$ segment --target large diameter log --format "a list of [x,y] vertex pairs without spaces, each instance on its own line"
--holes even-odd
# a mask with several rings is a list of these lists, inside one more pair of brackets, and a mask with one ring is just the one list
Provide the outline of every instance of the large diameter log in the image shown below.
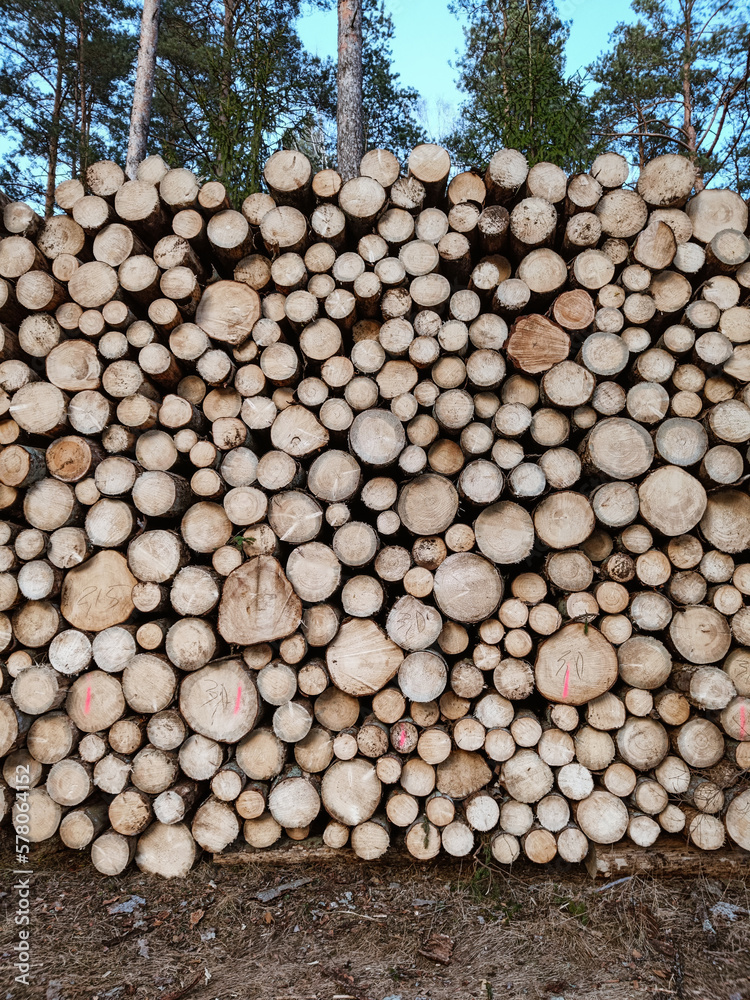
[[309,826],[315,819],[320,811],[321,805],[320,795],[312,779],[306,776],[297,768],[292,768],[275,781],[268,797],[268,809],[279,824],[286,828],[299,828]]
[[570,339],[568,334],[556,324],[539,315],[527,315],[514,322],[507,345],[508,358],[517,368],[529,374],[538,374],[546,371],[567,358],[570,350]]
[[10,696],[4,695],[0,700],[0,754],[4,757],[11,751],[23,746],[32,723],[33,717],[20,711],[18,707]]
[[137,581],[128,568],[127,561],[120,553],[108,550],[99,553],[81,565],[70,570],[65,576],[61,596],[61,613],[72,625],[83,630],[98,632],[127,620],[133,612],[132,589]]
[[180,711],[192,730],[208,738],[230,743],[238,742],[252,730],[259,718],[260,702],[253,677],[242,660],[233,658],[217,661],[189,674],[180,685]]
[[708,664],[718,662],[728,653],[731,643],[731,632],[725,617],[713,608],[706,606],[696,605],[677,612],[672,618],[669,628],[669,635],[674,647],[683,659],[695,664]]
[[654,455],[654,444],[651,437],[643,426],[631,420],[618,417],[611,417],[597,423],[587,437],[581,451],[583,461],[599,471],[615,479],[630,480],[641,475],[650,468]]
[[193,836],[187,826],[181,823],[170,825],[166,825],[157,821],[151,824],[148,828],[138,839],[135,857],[136,864],[140,870],[149,874],[156,874],[166,878],[186,876],[194,864],[199,852]]
[[[614,749],[606,754],[601,753],[601,760],[595,760],[594,754],[581,752],[580,746],[577,746],[576,751],[579,761],[562,766],[557,775],[558,786],[567,799],[576,802],[584,799],[590,794],[594,786],[593,776],[590,769],[594,765],[598,767],[609,762],[614,753]],[[594,744],[601,743],[602,750],[605,744],[612,746],[611,736],[600,731],[588,728],[581,731],[581,735],[588,733],[593,738]]]
[[[435,609],[410,595],[406,595],[395,602],[389,613],[386,626],[389,637],[403,649],[412,651],[426,649],[435,643],[443,627],[442,619]],[[414,699],[420,701],[429,699]]]
[[343,623],[333,643],[327,648],[326,661],[331,680],[340,690],[357,697],[369,696],[380,690],[396,675],[404,658],[402,650],[372,620],[351,618]]
[[483,757],[479,754],[461,750],[454,750],[444,761],[437,766],[437,785],[438,791],[455,799],[463,799],[478,791],[490,782],[492,774]]
[[593,700],[610,689],[618,678],[618,657],[613,647],[598,630],[584,623],[577,622],[566,626],[540,645],[535,666],[535,678],[537,689],[548,700],[565,704],[580,705]]
[[264,167],[263,175],[269,190],[276,204],[286,204],[304,208],[309,195],[312,178],[312,168],[310,162],[304,154],[296,150],[279,150],[268,159]]
[[491,616],[498,606],[503,596],[503,581],[494,566],[484,558],[472,553],[460,552],[452,555],[442,562],[435,573],[434,586],[435,599],[440,609],[449,619],[469,623],[479,622]]
[[120,681],[111,675],[100,671],[90,671],[79,676],[69,689],[66,705],[66,712],[79,730],[89,733],[96,733],[109,728],[123,715],[126,705]]
[[355,758],[348,761],[335,761],[324,774],[321,784],[321,799],[326,810],[333,819],[348,826],[355,826],[370,819],[377,809],[381,799],[382,787],[375,768],[371,763],[360,758]]
[[[271,430],[271,440],[274,447],[295,458],[299,458],[318,451],[329,442],[329,433],[320,423],[312,412],[303,406],[292,405],[281,411],[274,420]],[[327,463],[332,461],[330,454],[320,457],[325,458]],[[310,487],[315,491],[313,484],[309,483]],[[348,454],[346,458],[354,461]],[[309,475],[314,476],[313,469]],[[343,465],[347,464],[344,458]]]
[[12,822],[17,834],[30,843],[38,843],[48,839],[54,835],[58,828],[62,815],[62,807],[52,799],[44,787],[35,787],[30,789],[24,798],[17,797],[12,810]]
[[512,149],[502,149],[495,153],[489,162],[485,177],[485,182],[488,192],[488,199],[493,203],[504,203],[511,200],[524,183],[529,173],[529,166],[526,157],[519,151]]
[[629,820],[628,810],[622,800],[609,792],[598,789],[591,792],[589,796],[576,805],[576,820],[582,831],[590,840],[597,844],[612,844],[620,840],[625,834]]
[[70,758],[54,763],[48,774],[46,786],[48,793],[56,802],[65,807],[75,806],[87,799],[93,790],[93,783],[91,775],[91,766]]
[[164,656],[143,652],[131,658],[125,667],[122,677],[123,693],[129,706],[136,712],[151,713],[163,710],[170,704],[175,693],[177,682],[176,671]]
[[428,535],[442,532],[451,525],[458,509],[459,499],[458,494],[450,480],[440,475],[429,474],[415,478],[403,487],[399,496],[398,513],[404,526],[413,533],[419,535]]
[[67,398],[59,388],[47,382],[30,382],[20,387],[14,394],[10,406],[10,415],[16,422],[20,428],[32,434],[52,436],[64,426]]
[[537,802],[549,793],[554,783],[554,778],[552,770],[539,756],[535,751],[528,749],[521,749],[511,758],[503,763],[501,773],[501,780],[512,797],[518,802],[527,803]]
[[230,804],[221,801],[212,795],[200,805],[195,814],[191,826],[191,833],[197,844],[205,850],[219,853],[238,837],[240,826],[239,818]]
[[746,851],[750,851],[750,790],[745,790],[733,798],[727,810],[725,817],[726,830],[731,840]]
[[399,686],[404,695],[411,701],[419,703],[429,703],[438,699],[445,689],[448,673],[445,661],[438,655],[430,651],[420,651],[409,654],[403,661],[399,669]]
[[218,631],[227,642],[245,645],[254,645],[275,640],[292,634],[300,624],[302,613],[302,605],[277,560],[270,556],[257,556],[240,566],[227,577],[222,594],[219,612]]
[[356,416],[349,432],[349,442],[353,452],[366,464],[377,467],[392,464],[404,448],[406,441],[402,422],[389,411],[374,409],[367,409]]
[[339,194],[338,202],[340,207],[346,215],[350,227],[356,235],[362,235],[375,221],[382,210],[387,197],[386,193],[379,182],[369,177],[355,177],[344,184]]
[[61,677],[59,673],[42,664],[32,664],[21,671],[15,678],[11,687],[11,695],[15,704],[22,713],[35,716],[59,707],[65,699],[66,690],[69,682]]
[[707,498],[705,490],[700,482],[684,470],[677,466],[665,466],[648,475],[639,487],[640,508],[642,515],[650,525],[668,536],[675,536],[688,533],[700,522],[706,510]]
[[669,747],[669,739],[663,726],[658,722],[649,718],[630,717],[617,732],[617,745],[622,758],[630,765],[638,770],[650,770],[657,766],[665,757]]
[[474,529],[477,545],[482,554],[495,563],[506,565],[520,563],[531,554],[534,543],[534,524],[526,509],[508,500],[483,508],[474,524]]
[[589,501],[580,494],[568,491],[559,491],[544,499],[537,507],[534,513],[534,525],[538,536],[544,543],[555,549],[570,548],[581,544],[591,535],[595,525],[595,517]]
[[204,290],[197,309],[195,319],[196,324],[215,341],[236,346],[247,340],[261,314],[260,299],[256,291],[247,285],[231,281],[219,281],[210,285]]
[[70,755],[79,739],[80,734],[68,714],[62,711],[56,711],[37,717],[32,724],[27,735],[27,748],[34,758],[42,764],[53,764]]
[[333,549],[319,542],[311,542],[294,549],[287,562],[287,574],[296,594],[302,599],[309,602],[318,602],[326,600],[340,587],[341,564]]
[[153,801],[154,813],[157,820],[167,825],[172,825],[183,821],[197,798],[199,786],[196,782],[182,781],[172,787],[161,792]]
[[63,816],[59,830],[61,840],[68,847],[74,850],[81,850],[88,846],[104,829],[107,824],[107,810],[106,803],[102,801],[92,801],[81,808],[72,810]]
[[708,189],[700,192],[688,202],[686,211],[693,225],[693,237],[702,243],[709,243],[718,232],[725,229],[735,229],[742,233],[746,231],[748,223],[748,209],[742,198],[734,192],[724,189]]
[[658,689],[668,681],[672,668],[672,660],[668,650],[659,640],[652,636],[638,635],[628,639],[618,647],[617,652],[620,678],[627,684],[635,688],[649,690]]
[[107,875],[119,875],[127,868],[134,856],[136,848],[136,838],[124,836],[110,828],[99,836],[93,843],[91,847],[91,858],[93,866],[101,873]]
[[695,182],[695,166],[688,158],[674,154],[665,154],[654,158],[642,168],[635,188],[647,204],[659,208],[672,208],[684,205],[691,193]]
[[111,266],[101,261],[94,261],[84,264],[78,268],[68,283],[68,292],[71,298],[85,309],[98,309],[115,296],[118,288],[117,274]]
[[750,498],[737,490],[721,490],[710,493],[707,499],[705,511],[700,523],[701,531],[709,543],[721,551],[732,554],[741,552],[750,546]]

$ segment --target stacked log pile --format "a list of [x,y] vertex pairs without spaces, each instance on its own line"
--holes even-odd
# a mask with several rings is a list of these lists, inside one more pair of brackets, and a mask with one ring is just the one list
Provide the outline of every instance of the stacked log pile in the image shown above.
[[201,849],[218,853],[240,837],[256,849],[322,832],[325,843],[374,860],[400,836],[415,858],[468,855],[486,841],[496,861],[582,861],[591,847],[627,838],[647,848],[665,830],[710,851],[730,841],[750,851],[750,500],[746,484],[750,418],[750,249],[747,205],[729,189],[694,192],[690,161],[667,154],[648,164],[632,187],[624,158],[607,152],[576,177],[507,149],[495,154],[485,175],[452,172],[447,151],[427,144],[412,151],[406,174],[384,149],[367,152],[358,177],[346,183],[293,150],[274,153],[265,169],[266,189],[232,210],[222,185],[149,157],[132,182],[110,161],[56,190],[61,214],[43,221],[26,205],[5,201],[0,249],[0,596],[2,808],[24,843],[58,835],[70,849],[87,850],[100,873],[119,874],[130,862],[165,875],[186,874]]

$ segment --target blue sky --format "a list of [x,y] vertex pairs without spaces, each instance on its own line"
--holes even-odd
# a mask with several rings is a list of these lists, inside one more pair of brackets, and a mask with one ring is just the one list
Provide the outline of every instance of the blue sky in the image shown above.
[[[426,100],[433,111],[440,100],[456,109],[461,97],[455,82],[456,73],[452,65],[463,43],[461,23],[448,11],[448,0],[384,0],[394,20],[395,36],[393,43],[394,68],[399,73],[404,84],[414,87]],[[569,74],[582,69],[607,47],[610,33],[618,22],[635,20],[628,0],[558,0],[558,9],[563,20],[570,22],[571,32],[567,50],[567,66]],[[298,24],[298,30],[306,47],[322,56],[335,56],[337,36],[337,11],[334,3],[333,9],[323,12],[317,11],[302,18]]]

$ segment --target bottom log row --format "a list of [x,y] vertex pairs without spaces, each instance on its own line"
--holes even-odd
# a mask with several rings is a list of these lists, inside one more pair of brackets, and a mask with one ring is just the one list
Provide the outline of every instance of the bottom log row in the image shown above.
[[[671,644],[690,643],[693,657],[727,658],[718,666],[673,663],[668,647],[654,636],[632,635],[613,649],[593,620],[595,593],[571,594],[566,601],[566,626],[555,606],[544,601],[546,583],[538,574],[524,573],[511,582],[512,593],[481,626],[472,652],[467,630],[454,622],[444,626],[437,641],[447,659],[427,649],[405,655],[392,679],[370,698],[354,697],[330,682],[345,661],[342,643],[357,649],[362,670],[377,668],[386,637],[371,622],[351,618],[340,626],[331,606],[319,605],[303,613],[308,647],[325,647],[325,659],[296,654],[289,639],[281,644],[287,663],[270,643],[250,646],[234,657],[211,661],[210,628],[202,619],[181,618],[166,633],[166,648],[174,661],[203,647],[203,665],[182,675],[156,654],[136,653],[132,628],[116,625],[97,634],[91,651],[99,668],[72,679],[46,665],[27,665],[14,676],[12,695],[0,698],[0,736],[16,744],[4,759],[0,815],[11,815],[21,850],[58,835],[67,848],[90,851],[94,868],[108,876],[122,872],[133,859],[142,870],[170,877],[186,875],[202,850],[219,853],[239,839],[257,850],[269,847],[285,835],[297,841],[317,833],[330,848],[350,847],[360,859],[379,859],[401,835],[411,856],[426,861],[441,852],[461,858],[486,845],[497,863],[511,864],[522,855],[536,863],[584,861],[592,845],[613,844],[625,837],[646,848],[662,833],[682,833],[700,850],[718,850],[729,840],[750,852],[748,698],[738,694],[747,673],[747,648],[728,649],[731,638],[715,628],[713,608],[694,606],[678,612],[672,620]],[[497,646],[524,625],[540,633],[536,664],[502,654]],[[597,591],[600,604],[611,607],[617,585],[608,582]],[[20,651],[7,657],[11,674],[15,672]],[[400,607],[402,625],[417,608]],[[579,707],[545,698],[579,699]]]

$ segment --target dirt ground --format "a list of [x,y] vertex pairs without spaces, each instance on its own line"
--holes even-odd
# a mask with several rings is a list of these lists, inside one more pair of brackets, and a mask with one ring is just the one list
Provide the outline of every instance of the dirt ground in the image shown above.
[[49,849],[33,854],[30,902],[31,986],[15,983],[14,857],[1,854],[0,1000],[404,1000],[497,1000],[502,997],[622,1000],[644,996],[709,1000],[750,1000],[750,879],[723,882],[707,877],[647,879],[637,877],[595,882],[570,867],[505,872],[478,859],[459,864],[442,861],[423,865],[401,859],[370,863],[341,860],[315,864],[218,866],[203,860],[185,881],[164,881],[130,869],[123,877],[98,876],[86,857]]

